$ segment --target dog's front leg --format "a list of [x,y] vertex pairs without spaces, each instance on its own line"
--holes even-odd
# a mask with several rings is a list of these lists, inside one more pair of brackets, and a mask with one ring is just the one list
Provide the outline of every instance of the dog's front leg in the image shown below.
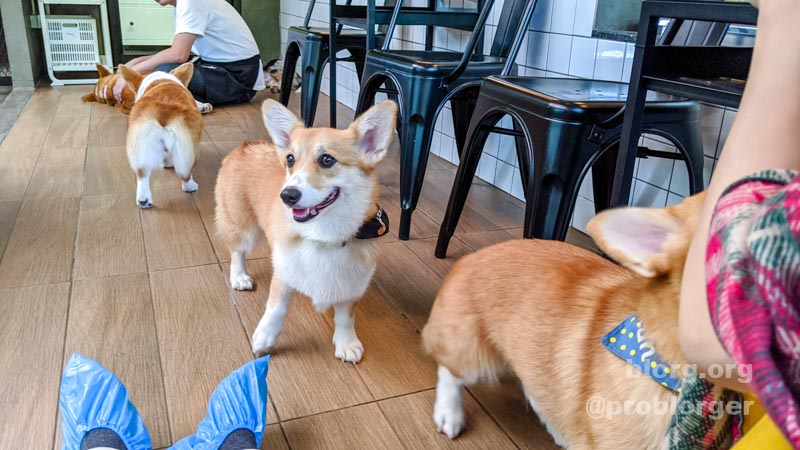
[[364,351],[363,346],[356,334],[354,327],[354,313],[355,301],[351,302],[339,303],[334,305],[334,317],[335,329],[333,337],[333,343],[335,346],[335,356],[345,362],[358,363],[361,359]]
[[259,322],[252,338],[252,349],[254,354],[258,355],[268,353],[272,350],[278,336],[282,329],[283,321],[288,309],[288,305],[294,293],[293,289],[281,281],[277,275],[274,273],[271,281],[269,298],[267,302],[265,314]]

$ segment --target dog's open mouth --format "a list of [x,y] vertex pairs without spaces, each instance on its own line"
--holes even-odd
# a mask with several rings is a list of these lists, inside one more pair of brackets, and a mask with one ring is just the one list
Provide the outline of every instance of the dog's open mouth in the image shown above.
[[292,208],[293,217],[296,222],[305,222],[312,219],[318,215],[319,211],[331,205],[338,197],[339,193],[339,189],[335,188],[328,196],[327,198],[317,205],[310,208]]

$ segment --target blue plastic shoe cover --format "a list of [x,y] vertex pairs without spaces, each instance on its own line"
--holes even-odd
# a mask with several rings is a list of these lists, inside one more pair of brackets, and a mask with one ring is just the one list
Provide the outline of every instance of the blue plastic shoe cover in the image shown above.
[[181,440],[170,448],[174,450],[217,450],[228,435],[235,430],[241,428],[248,429],[254,433],[258,449],[260,447],[266,423],[267,407],[267,386],[266,382],[269,354],[244,365],[222,380],[210,397],[206,417],[198,426],[196,433]]
[[95,361],[77,353],[73,353],[63,372],[61,381],[59,405],[62,418],[63,450],[79,450],[85,434],[94,428],[107,428],[117,433],[129,450],[152,450],[151,440],[144,423],[134,405],[129,401],[127,389],[114,374]]

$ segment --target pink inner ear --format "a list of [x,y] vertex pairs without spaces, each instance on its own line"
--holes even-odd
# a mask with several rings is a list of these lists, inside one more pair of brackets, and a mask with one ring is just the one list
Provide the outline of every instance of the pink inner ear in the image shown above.
[[377,148],[377,131],[374,129],[370,129],[365,132],[361,138],[360,143],[362,149],[365,154],[369,155],[376,152]]
[[620,221],[612,226],[609,234],[612,241],[616,241],[616,245],[624,248],[628,248],[632,253],[642,256],[649,255],[661,252],[668,235],[671,230],[658,224],[648,222],[624,221]]

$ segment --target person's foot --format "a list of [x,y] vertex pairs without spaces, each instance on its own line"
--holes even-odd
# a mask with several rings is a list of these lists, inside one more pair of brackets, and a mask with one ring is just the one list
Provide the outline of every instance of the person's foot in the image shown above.
[[256,449],[260,446],[266,424],[267,404],[267,387],[266,380],[269,355],[249,362],[222,380],[210,397],[206,416],[198,426],[196,433],[185,438],[170,448],[176,450],[189,450],[208,449],[233,450]]
[[72,450],[86,450],[94,448],[108,448],[124,450],[143,450],[152,448],[150,436],[135,406],[129,401],[127,390],[116,376],[95,361],[82,355],[74,353],[64,369],[61,382],[59,404],[62,421],[63,449]]

